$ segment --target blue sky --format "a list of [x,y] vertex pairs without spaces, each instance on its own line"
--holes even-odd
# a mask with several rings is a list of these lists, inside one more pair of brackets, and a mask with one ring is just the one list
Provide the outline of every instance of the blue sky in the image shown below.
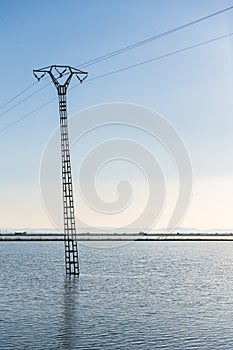
[[[233,140],[232,135],[233,125],[232,110],[233,73],[232,36],[211,44],[182,53],[130,70],[85,84],[70,91],[68,97],[69,115],[97,104],[113,102],[123,102],[139,104],[153,109],[161,114],[171,123],[181,136],[189,152],[192,163],[194,183],[192,201],[182,226],[202,229],[225,228],[233,228],[232,202],[233,188],[233,163],[232,158]],[[67,64],[76,66],[89,60],[204,16],[233,4],[231,1],[180,1],[128,0],[44,1],[37,2],[36,1],[0,1],[1,55],[0,77],[1,75],[1,106],[35,81],[31,70],[53,64]],[[51,134],[58,125],[58,109],[56,100],[22,122],[0,133],[1,152],[1,178],[0,228],[53,227],[42,206],[39,183],[40,163],[44,148]],[[233,32],[233,10],[192,27],[87,68],[90,78],[201,42]],[[13,122],[56,96],[55,88],[51,85],[0,117],[0,129]],[[4,108],[0,110],[1,114],[16,103],[45,85],[47,81],[41,81],[26,93]],[[105,171],[104,180],[108,194],[110,190],[111,171]],[[163,221],[158,224],[162,227],[167,223]],[[81,145],[82,149],[87,151],[87,146]],[[102,193],[104,197],[104,187],[102,183]],[[99,138],[95,135],[94,140]]]

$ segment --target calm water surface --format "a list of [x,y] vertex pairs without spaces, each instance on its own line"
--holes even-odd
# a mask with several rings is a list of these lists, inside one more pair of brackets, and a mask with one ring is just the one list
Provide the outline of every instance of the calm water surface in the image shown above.
[[63,242],[1,242],[0,247],[1,274],[0,279],[0,349],[6,350],[11,349],[80,349],[85,350],[120,349],[133,350],[137,349],[202,350],[233,350],[233,242],[140,242],[113,249],[96,249],[83,246],[79,246],[81,266],[81,274],[79,278],[66,278],[64,274],[63,253]]

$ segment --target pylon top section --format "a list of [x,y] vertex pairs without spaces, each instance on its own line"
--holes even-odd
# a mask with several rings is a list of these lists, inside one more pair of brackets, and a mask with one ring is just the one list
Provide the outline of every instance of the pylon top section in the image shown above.
[[52,65],[40,69],[34,70],[33,71],[34,76],[36,77],[38,81],[42,79],[48,73],[52,80],[58,91],[58,94],[62,95],[66,94],[67,89],[73,75],[75,75],[81,83],[87,78],[88,73],[80,70],[76,68],[70,66],[58,65]]

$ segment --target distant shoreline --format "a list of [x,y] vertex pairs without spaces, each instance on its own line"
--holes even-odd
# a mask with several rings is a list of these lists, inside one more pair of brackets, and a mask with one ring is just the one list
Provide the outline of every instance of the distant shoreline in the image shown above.
[[[147,233],[142,232],[138,233],[77,233],[77,241],[142,241],[233,241],[233,233],[170,233]],[[19,241],[64,241],[64,235],[60,233],[47,233],[36,233],[17,232],[13,233],[0,233],[0,242]]]

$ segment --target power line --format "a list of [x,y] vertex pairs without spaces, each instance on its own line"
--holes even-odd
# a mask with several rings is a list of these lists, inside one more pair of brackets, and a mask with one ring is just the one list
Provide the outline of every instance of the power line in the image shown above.
[[46,106],[58,98],[57,97],[50,99],[50,100],[38,107],[32,111],[26,114],[20,118],[3,128],[1,130],[0,128],[0,133],[19,123],[24,120],[28,118]]
[[17,103],[0,114],[0,118],[6,114],[10,111],[14,109],[21,104],[32,97],[33,96],[37,94],[51,84],[51,82],[48,83],[33,93],[29,95],[22,100]]
[[14,97],[9,100],[1,106],[0,105],[0,109],[4,108],[6,106],[16,99],[17,98],[23,94],[37,84],[39,82],[34,82],[34,83],[30,85],[26,88],[24,89]]
[[[166,54],[152,58],[148,60],[142,61],[138,63],[121,68],[101,75],[92,78],[86,81],[86,83],[99,79],[112,75],[141,66],[149,63],[169,57],[173,55],[177,54],[196,48],[215,42],[224,39],[233,35],[233,32],[228,34],[211,39],[210,40],[195,44]],[[1,130],[0,128],[0,133],[15,125],[34,114],[55,100],[56,100],[56,97],[55,97],[32,111],[3,128]],[[74,86],[69,89],[70,90],[71,90],[75,88],[80,84],[75,84]]]
[[143,40],[130,45],[115,51],[111,52],[107,54],[91,60],[78,66],[81,67],[90,66],[92,65],[100,62],[107,59],[138,47],[142,45],[144,45],[153,41],[169,35],[186,28],[188,27],[196,24],[223,13],[233,9],[233,5],[229,7],[200,18],[182,25],[169,30],[153,36]]
[[[180,49],[166,54],[149,59],[141,62],[124,67],[98,76],[87,80],[86,83],[97,79],[107,77],[107,76],[122,72],[123,71],[138,67],[139,66],[159,60],[166,58],[173,55],[187,51],[210,43],[215,42],[222,39],[229,37],[233,35],[233,31],[232,33],[227,34],[201,43],[195,44],[191,46]],[[77,86],[77,83],[76,85],[71,88],[71,89]]]
[[[103,55],[91,60],[85,62],[79,65],[79,67],[87,67],[98,63],[111,58],[115,56],[131,50],[156,40],[174,33],[206,20],[224,13],[233,9],[233,6],[228,7],[195,20],[179,26],[156,35],[150,37],[120,49],[111,52],[107,54]],[[12,102],[17,98],[33,87],[38,82],[35,82],[23,90],[14,97],[7,102],[0,106],[0,110],[6,106]],[[30,95],[26,98],[18,103],[16,103],[13,107],[8,109],[8,110],[3,112],[0,116],[6,113],[31,97],[37,93],[37,92]],[[49,84],[40,89],[43,89],[49,85]],[[40,91],[42,90],[38,90],[38,92]]]

